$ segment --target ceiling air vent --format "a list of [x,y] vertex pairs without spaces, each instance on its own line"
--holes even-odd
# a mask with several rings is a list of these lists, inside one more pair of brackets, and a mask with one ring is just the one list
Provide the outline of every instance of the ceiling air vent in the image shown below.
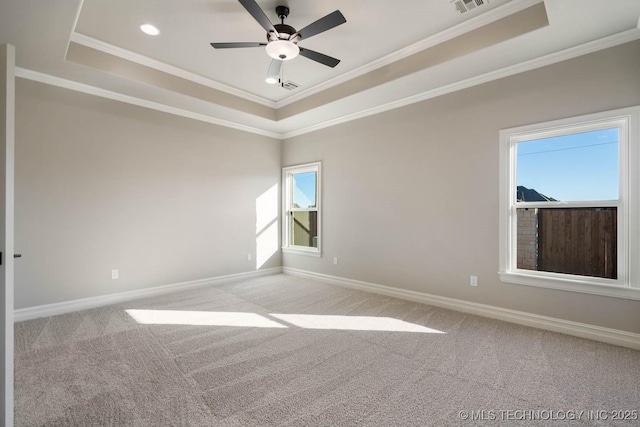
[[296,89],[301,86],[300,85],[294,82],[290,81],[287,81],[282,84],[282,87],[287,90],[292,90]]
[[457,11],[462,14],[467,12],[477,7],[482,6],[488,3],[488,0],[453,0],[449,3],[452,3]]

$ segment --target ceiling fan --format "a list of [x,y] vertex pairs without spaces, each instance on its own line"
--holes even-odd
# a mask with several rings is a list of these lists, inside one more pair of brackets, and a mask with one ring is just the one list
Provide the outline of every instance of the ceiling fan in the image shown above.
[[280,81],[280,74],[283,61],[288,61],[300,55],[322,64],[334,68],[340,60],[318,52],[298,46],[298,42],[338,26],[346,22],[345,18],[339,10],[334,11],[310,24],[299,31],[288,25],[284,24],[284,20],[289,14],[289,8],[285,6],[276,6],[276,14],[281,20],[280,24],[272,24],[264,12],[254,0],[237,0],[267,32],[267,42],[233,42],[211,43],[212,47],[216,49],[260,47],[264,46],[267,53],[272,59],[266,78],[267,83],[276,83]]

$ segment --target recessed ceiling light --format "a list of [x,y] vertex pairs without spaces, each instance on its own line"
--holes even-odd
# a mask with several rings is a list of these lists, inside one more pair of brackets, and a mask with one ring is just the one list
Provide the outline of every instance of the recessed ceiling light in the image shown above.
[[159,34],[160,33],[159,29],[154,26],[150,24],[144,24],[140,26],[141,31],[142,31],[147,34],[150,35],[154,36]]

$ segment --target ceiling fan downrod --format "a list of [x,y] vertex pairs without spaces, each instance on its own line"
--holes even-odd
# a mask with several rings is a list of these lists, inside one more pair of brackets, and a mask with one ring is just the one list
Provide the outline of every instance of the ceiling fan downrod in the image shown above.
[[284,20],[288,17],[289,13],[289,8],[286,6],[277,6],[276,8],[276,12],[277,16],[281,19],[281,24],[284,24]]

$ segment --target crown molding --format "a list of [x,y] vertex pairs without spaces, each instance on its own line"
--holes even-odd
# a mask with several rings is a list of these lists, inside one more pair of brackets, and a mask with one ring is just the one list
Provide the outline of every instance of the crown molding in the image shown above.
[[147,100],[132,96],[123,94],[81,83],[23,68],[16,67],[15,72],[15,76],[21,78],[35,81],[88,94],[122,102],[167,113],[196,120],[252,133],[277,139],[282,139],[281,134],[210,116],[152,101]]
[[66,59],[67,58],[71,40],[74,34],[78,24],[84,3],[85,0],[79,0],[79,3],[75,12],[74,20],[67,38],[67,42],[65,47],[64,58]]
[[327,89],[353,79],[451,39],[506,17],[544,1],[542,0],[515,0],[502,6],[477,16],[453,27],[408,46],[334,78],[294,94],[280,101],[272,101],[264,98],[221,83],[202,76],[111,44],[74,31],[70,36],[70,40],[81,45],[107,53],[202,85],[213,88],[250,101],[276,109],[280,108],[321,92]]
[[280,108],[338,85],[405,58],[428,48],[432,47],[476,29],[514,14],[544,1],[542,0],[516,0],[489,11],[481,14],[469,20],[389,54],[362,66],[319,84],[303,90],[280,101],[275,102],[276,108]]
[[164,72],[217,90],[266,106],[272,108],[278,107],[275,102],[224,84],[185,70],[128,50],[110,44],[76,32],[72,32],[70,41],[102,52]]
[[632,41],[640,39],[640,29],[632,28],[632,29],[603,38],[518,64],[493,71],[448,85],[440,87],[414,95],[323,122],[282,134],[281,138],[286,139],[361,118],[377,114],[426,100],[474,86],[560,62]]
[[150,101],[50,75],[22,68],[16,67],[16,76],[22,78],[123,102],[209,123],[244,131],[277,139],[283,140],[369,116],[395,109],[488,82],[535,69],[636,40],[640,39],[640,27],[632,29],[531,60],[490,72],[468,79],[419,93],[414,95],[348,114],[329,120],[283,133],[275,132],[242,124],[237,122],[221,119],[156,102]]

